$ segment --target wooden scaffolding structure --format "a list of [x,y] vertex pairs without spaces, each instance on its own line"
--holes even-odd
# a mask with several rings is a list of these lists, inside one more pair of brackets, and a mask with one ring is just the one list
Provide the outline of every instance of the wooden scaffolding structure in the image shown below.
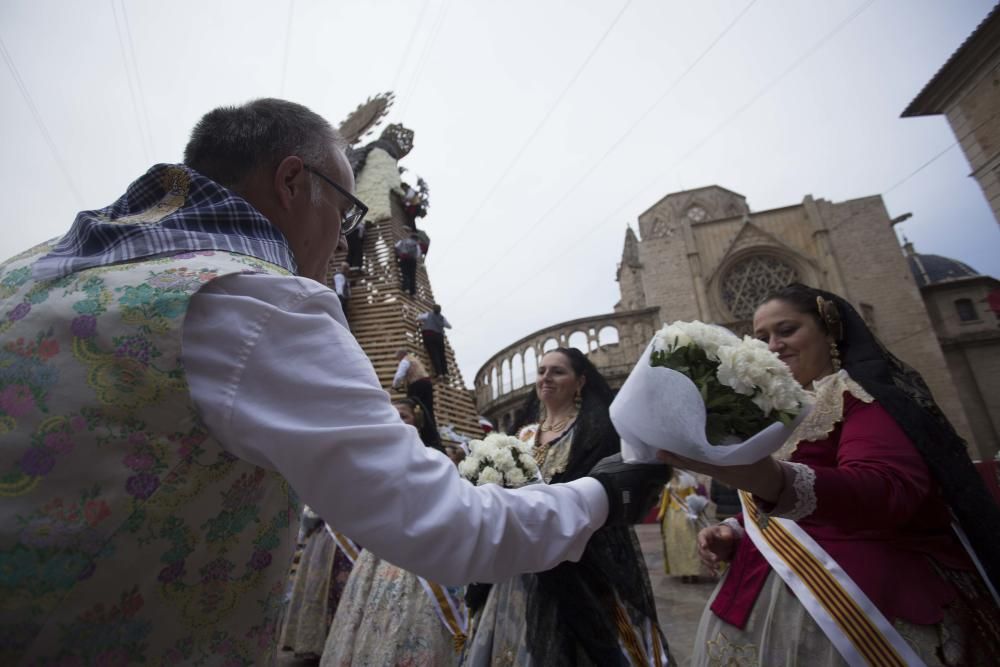
[[[397,192],[390,192],[391,217],[367,222],[364,238],[364,258],[361,270],[352,270],[350,275],[351,289],[348,310],[352,332],[373,364],[381,384],[394,398],[406,395],[390,388],[398,364],[396,351],[403,347],[418,356],[428,370],[433,368],[423,344],[417,315],[430,310],[435,302],[430,279],[424,262],[418,263],[416,292],[413,296],[401,289],[401,274],[394,250],[395,243],[414,231]],[[434,379],[434,411],[439,427],[452,427],[459,435],[471,438],[482,438],[473,392],[466,388],[452,348],[446,334],[445,341],[448,375]],[[328,284],[332,285],[333,268],[346,257],[339,254],[330,269]]]

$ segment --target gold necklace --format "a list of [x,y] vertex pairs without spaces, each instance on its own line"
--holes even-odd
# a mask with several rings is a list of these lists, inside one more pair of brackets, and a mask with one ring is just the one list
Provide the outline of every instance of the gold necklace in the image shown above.
[[539,432],[561,432],[568,425],[570,421],[576,418],[577,413],[573,413],[560,421],[554,422],[549,422],[547,418],[539,427]]
[[540,470],[546,461],[548,452],[551,442],[542,444],[540,441],[542,432],[562,432],[569,423],[577,417],[578,413],[573,413],[561,421],[551,424],[546,429],[547,420],[540,424],[538,430],[535,435],[535,445],[533,451],[533,455]]
[[535,435],[535,445],[533,449],[533,455],[536,463],[540,470],[541,470],[547,457],[548,449],[549,448],[548,443],[544,444],[540,443],[541,427],[539,427],[539,431]]

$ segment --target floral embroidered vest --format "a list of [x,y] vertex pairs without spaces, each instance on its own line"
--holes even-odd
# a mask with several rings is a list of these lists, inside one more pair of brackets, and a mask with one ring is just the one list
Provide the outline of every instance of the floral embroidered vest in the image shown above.
[[190,398],[181,357],[181,330],[190,297],[211,279],[236,272],[288,273],[283,269],[243,255],[206,251],[84,270],[56,280],[39,282],[31,279],[31,264],[50,248],[42,245],[0,265],[0,659],[0,664],[250,664],[271,659],[280,602],[298,526],[299,503],[279,474],[252,465],[227,453],[204,427]]

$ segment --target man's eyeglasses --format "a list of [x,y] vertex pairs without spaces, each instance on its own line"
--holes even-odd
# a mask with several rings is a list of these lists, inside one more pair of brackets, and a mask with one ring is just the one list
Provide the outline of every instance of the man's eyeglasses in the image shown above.
[[346,235],[352,232],[363,220],[369,208],[352,194],[325,175],[318,170],[308,165],[303,165],[306,170],[322,179],[350,201],[351,205],[343,216],[341,231],[341,235]]

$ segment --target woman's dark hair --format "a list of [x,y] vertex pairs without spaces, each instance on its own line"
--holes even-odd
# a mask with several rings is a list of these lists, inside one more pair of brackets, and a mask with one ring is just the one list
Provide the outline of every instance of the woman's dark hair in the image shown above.
[[419,407],[417,401],[408,397],[406,398],[398,398],[393,400],[392,403],[395,406],[400,405],[407,406],[413,414],[416,423],[414,424],[418,431],[423,428],[425,420],[423,409]]
[[769,295],[762,303],[777,299],[785,301],[801,312],[815,315],[824,330],[828,330],[817,308],[817,296],[826,301],[834,308],[840,330],[838,344],[842,368],[871,395],[904,431],[922,457],[995,588],[1000,588],[1000,512],[971,461],[965,441],[957,433],[934,399],[928,386],[918,373],[887,350],[848,301],[837,295],[801,284],[794,283]]
[[782,301],[790,305],[799,313],[810,316],[816,321],[823,333],[829,333],[826,323],[821,316],[817,308],[817,296],[821,296],[820,291],[799,283],[794,283],[770,292],[757,306],[776,300]]
[[432,416],[420,400],[413,397],[408,397],[404,398],[399,398],[392,401],[392,405],[404,405],[409,407],[414,414],[416,423],[415,426],[422,441],[425,445],[439,450],[443,452],[443,448],[436,424]]

